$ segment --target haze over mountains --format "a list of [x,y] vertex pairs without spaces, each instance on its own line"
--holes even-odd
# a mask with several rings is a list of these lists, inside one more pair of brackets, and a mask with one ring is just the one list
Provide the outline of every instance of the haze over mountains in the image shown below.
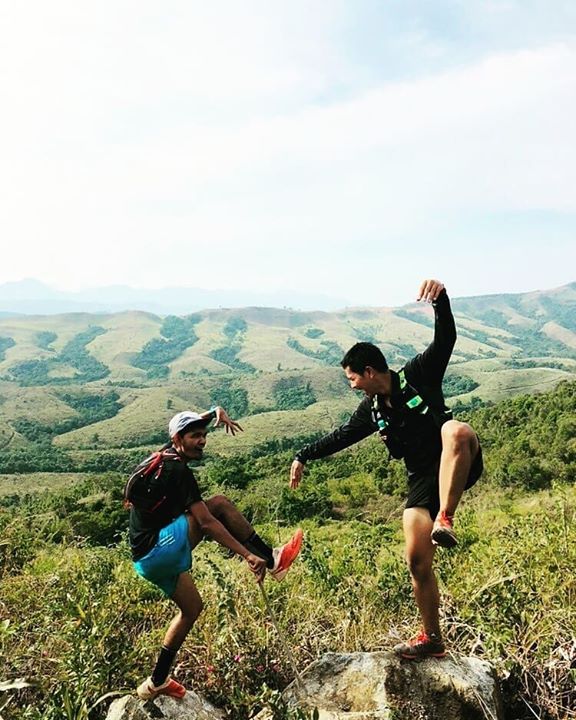
[[259,306],[296,308],[306,310],[334,310],[348,305],[349,301],[344,298],[311,293],[305,294],[279,290],[272,292],[218,289],[212,290],[190,287],[178,287],[154,289],[140,289],[119,285],[88,289],[76,292],[60,291],[34,279],[0,284],[0,313],[31,314],[48,314],[78,312],[107,313],[138,310],[161,314],[183,314],[206,308]]

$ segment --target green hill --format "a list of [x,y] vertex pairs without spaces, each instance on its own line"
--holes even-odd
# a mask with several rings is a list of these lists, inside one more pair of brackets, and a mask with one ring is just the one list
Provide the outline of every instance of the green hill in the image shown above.
[[[398,367],[412,355],[424,349],[432,337],[433,312],[430,306],[414,304],[398,308],[351,308],[333,313],[261,308],[207,310],[182,317],[161,317],[142,312],[93,315],[83,313],[62,315],[0,317],[0,447],[16,448],[34,441],[36,432],[54,442],[55,447],[96,449],[144,445],[156,439],[172,413],[183,407],[206,408],[215,402],[229,408],[243,422],[246,431],[242,442],[247,446],[287,436],[324,431],[353,407],[356,399],[347,389],[338,363],[346,349],[359,340],[372,341],[382,347],[392,367]],[[513,394],[551,389],[560,381],[572,377],[576,369],[576,283],[552,291],[514,295],[498,295],[452,300],[459,335],[445,384],[446,394],[458,405],[499,400]],[[93,411],[97,403],[107,410]]]

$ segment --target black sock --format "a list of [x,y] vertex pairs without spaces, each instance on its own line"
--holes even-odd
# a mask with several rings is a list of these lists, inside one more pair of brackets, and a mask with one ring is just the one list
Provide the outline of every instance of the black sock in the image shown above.
[[242,543],[250,552],[266,560],[267,566],[270,570],[274,567],[273,549],[262,540],[255,531],[254,531],[248,539]]
[[162,646],[157,662],[151,677],[153,685],[157,687],[165,682],[169,674],[172,663],[178,651]]

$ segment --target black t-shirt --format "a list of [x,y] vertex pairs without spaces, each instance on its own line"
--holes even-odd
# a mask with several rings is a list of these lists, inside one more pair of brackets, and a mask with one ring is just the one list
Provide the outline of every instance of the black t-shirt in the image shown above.
[[185,512],[192,503],[203,500],[195,477],[191,469],[186,465],[185,461],[167,458],[159,477],[150,479],[150,482],[156,484],[153,495],[163,499],[154,510],[150,511],[140,509],[133,506],[130,511],[129,534],[133,560],[137,560],[145,556],[154,546],[158,539],[159,531]]

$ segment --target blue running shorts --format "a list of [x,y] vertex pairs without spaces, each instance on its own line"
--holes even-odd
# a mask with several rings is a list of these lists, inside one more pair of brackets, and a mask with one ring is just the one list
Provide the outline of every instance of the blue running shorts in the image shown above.
[[160,588],[167,596],[171,597],[175,590],[179,575],[183,572],[187,572],[192,566],[191,549],[188,534],[188,522],[185,515],[180,515],[177,519],[160,530],[157,543],[148,554],[133,563],[137,573]]

